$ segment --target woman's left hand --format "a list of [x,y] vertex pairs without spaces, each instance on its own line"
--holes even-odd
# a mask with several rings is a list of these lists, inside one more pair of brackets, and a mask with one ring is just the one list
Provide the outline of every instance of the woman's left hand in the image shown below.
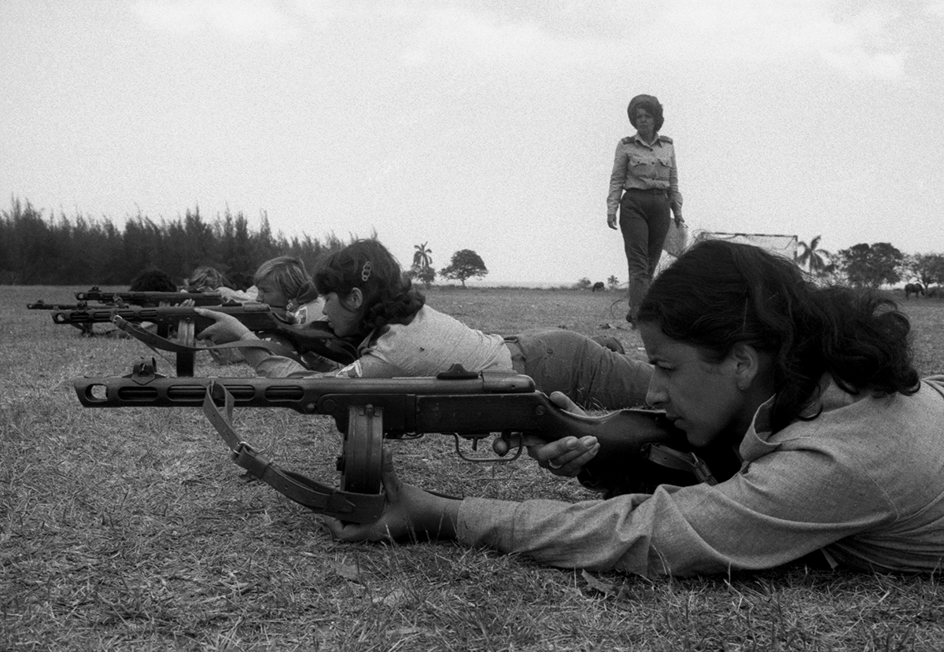
[[385,505],[383,513],[377,522],[367,524],[345,523],[335,518],[325,517],[323,522],[336,539],[343,542],[382,541],[392,542],[455,538],[459,500],[431,494],[416,487],[401,482],[393,466],[393,454],[385,447],[383,452],[382,471],[382,480],[385,491]]

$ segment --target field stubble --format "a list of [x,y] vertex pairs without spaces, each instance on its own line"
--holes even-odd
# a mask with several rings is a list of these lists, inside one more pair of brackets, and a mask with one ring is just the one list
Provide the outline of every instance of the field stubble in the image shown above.
[[[53,325],[47,314],[24,309],[33,299],[68,301],[74,288],[0,288],[0,346],[4,368],[0,398],[0,650],[179,649],[306,650],[944,650],[944,602],[938,578],[822,572],[797,565],[775,571],[715,578],[658,580],[543,568],[522,559],[440,543],[402,547],[336,544],[321,527],[318,518],[262,484],[246,480],[198,409],[82,409],[70,381],[80,375],[124,375],[137,358],[153,354],[137,341],[80,337],[73,328]],[[429,303],[479,329],[509,334],[544,325],[615,336],[631,354],[643,357],[637,333],[626,329],[615,292],[432,289]],[[399,472],[409,481],[444,492],[512,499],[543,497],[577,500],[593,497],[576,485],[541,473],[524,459],[510,464],[470,464],[457,458],[448,437],[428,436],[419,441],[395,443]],[[237,426],[250,442],[284,467],[322,479],[333,478],[339,437],[331,421],[283,410],[238,409]],[[915,322],[918,366],[923,373],[944,371],[944,353],[938,344],[944,305],[930,301],[902,303]],[[204,375],[249,375],[247,367],[219,367],[201,356],[196,373]],[[172,361],[159,361],[159,368],[171,374]]]

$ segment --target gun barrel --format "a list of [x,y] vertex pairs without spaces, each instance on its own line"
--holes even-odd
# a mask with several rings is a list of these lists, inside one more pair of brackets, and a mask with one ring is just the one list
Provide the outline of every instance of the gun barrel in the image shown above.
[[[111,322],[116,315],[132,323],[150,322],[168,326],[175,326],[182,321],[193,322],[198,332],[214,323],[214,319],[197,314],[193,307],[168,306],[164,307],[127,307],[108,306],[99,308],[86,307],[73,310],[55,310],[52,314],[53,321],[58,324],[87,324]],[[288,323],[282,316],[266,304],[252,303],[237,306],[228,305],[212,306],[213,310],[231,315],[255,332],[273,332]]]
[[63,311],[68,310],[79,310],[84,309],[87,307],[85,303],[69,304],[47,303],[40,299],[39,301],[27,304],[27,309],[32,310],[59,310]]
[[345,404],[373,404],[381,406],[395,402],[392,397],[409,396],[440,396],[454,394],[479,396],[492,393],[523,394],[534,392],[534,382],[529,376],[500,372],[483,372],[473,377],[447,380],[434,377],[365,379],[361,378],[305,378],[301,379],[231,378],[169,378],[158,375],[146,377],[84,377],[74,379],[73,383],[80,401],[85,407],[198,407],[202,405],[207,389],[216,384],[231,393],[236,407],[282,407],[309,414],[324,413],[320,409],[332,408],[327,399],[342,397]]
[[[453,433],[463,436],[517,432],[531,433],[547,441],[570,436],[594,436],[617,455],[636,452],[642,443],[681,443],[685,437],[659,412],[644,410],[622,410],[599,417],[588,417],[563,411],[551,403],[545,394],[535,390],[534,381],[528,376],[503,372],[482,372],[470,378],[448,379],[429,377],[369,379],[335,378],[280,379],[248,378],[83,377],[73,381],[79,399],[85,407],[201,407],[208,390],[215,384],[232,394],[235,407],[288,408],[300,413],[332,416],[342,433],[347,427],[348,409],[352,406],[370,406],[383,409],[385,434],[393,437],[407,433]],[[222,406],[222,391],[213,397]]]

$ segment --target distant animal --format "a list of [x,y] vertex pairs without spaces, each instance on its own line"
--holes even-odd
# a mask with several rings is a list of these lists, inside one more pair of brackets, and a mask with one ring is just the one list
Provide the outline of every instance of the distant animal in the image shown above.
[[592,292],[600,291],[604,291],[604,283],[601,281],[597,281],[599,282],[594,283],[592,287]]
[[925,295],[925,290],[923,285],[919,283],[909,283],[905,285],[905,296],[907,300],[913,293],[916,297]]

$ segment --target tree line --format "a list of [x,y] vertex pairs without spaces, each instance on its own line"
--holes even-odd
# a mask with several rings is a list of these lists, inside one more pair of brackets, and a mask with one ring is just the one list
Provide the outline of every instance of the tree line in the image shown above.
[[46,216],[28,202],[13,198],[10,209],[0,211],[0,283],[24,285],[126,285],[141,272],[150,268],[162,269],[178,282],[186,279],[197,266],[207,265],[215,267],[230,279],[250,279],[261,262],[280,255],[297,256],[312,271],[323,256],[347,244],[332,234],[321,240],[308,236],[287,238],[280,232],[274,235],[264,212],[257,229],[252,229],[244,214],[227,212],[207,221],[197,207],[174,220],[154,219],[141,214],[127,219],[122,230],[107,218],[98,219],[79,214],[70,218],[63,213]]
[[916,280],[926,287],[944,284],[944,253],[906,254],[887,242],[871,243],[860,243],[834,253],[820,247],[821,236],[817,236],[808,243],[799,242],[796,262],[813,276],[826,282],[873,288]]
[[[311,271],[323,256],[348,244],[331,233],[323,241],[308,235],[288,238],[280,232],[273,234],[267,216],[263,211],[258,228],[252,229],[244,213],[232,213],[228,210],[207,221],[197,207],[172,220],[161,218],[156,220],[142,214],[127,219],[122,230],[109,219],[77,214],[70,218],[63,213],[47,216],[27,202],[14,197],[8,210],[0,210],[0,284],[35,285],[126,285],[145,269],[159,268],[181,283],[197,266],[212,265],[232,280],[248,280],[261,263],[278,255],[298,256]],[[916,279],[927,287],[944,284],[944,253],[904,254],[889,243],[859,244],[835,253],[822,249],[819,235],[808,243],[800,242],[796,263],[824,282],[870,287],[895,284]],[[488,270],[478,253],[465,249],[454,253],[449,265],[438,272],[443,279],[458,280],[465,286],[466,279],[488,275]],[[408,275],[428,287],[436,278],[431,249],[424,243],[417,245]],[[612,288],[618,287],[618,279],[612,275],[607,284]],[[590,285],[589,279],[581,279],[577,286]]]

